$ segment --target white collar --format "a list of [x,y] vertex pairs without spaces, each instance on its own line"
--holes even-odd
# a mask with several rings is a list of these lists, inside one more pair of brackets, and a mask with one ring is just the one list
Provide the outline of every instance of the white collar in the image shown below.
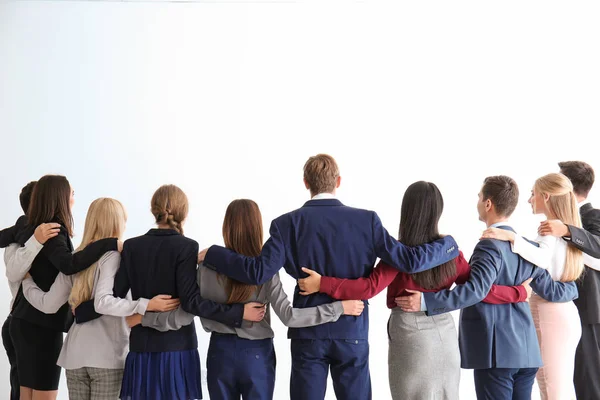
[[504,221],[493,224],[488,227],[490,228],[496,228],[500,226],[509,226],[510,228],[510,223],[507,219],[507,221]]
[[335,195],[331,193],[321,193],[312,197],[311,200],[332,199],[335,199]]

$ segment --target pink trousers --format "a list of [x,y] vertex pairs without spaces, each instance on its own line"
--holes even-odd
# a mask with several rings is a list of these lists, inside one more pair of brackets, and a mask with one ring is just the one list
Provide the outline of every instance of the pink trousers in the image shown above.
[[581,326],[578,312],[573,302],[561,303],[554,303],[548,302],[534,294],[530,300],[530,306],[540,346],[543,363],[543,367],[539,369],[536,378],[539,387],[542,400],[568,400],[575,399],[575,394],[573,380],[575,352],[581,335]]

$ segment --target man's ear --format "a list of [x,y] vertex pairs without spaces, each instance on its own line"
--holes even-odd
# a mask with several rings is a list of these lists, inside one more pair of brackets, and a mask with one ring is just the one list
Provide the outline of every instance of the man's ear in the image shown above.
[[303,183],[304,181],[305,188],[310,190],[310,188],[308,182],[307,183],[306,179],[303,178]]
[[336,189],[340,187],[341,183],[341,176],[338,176],[336,179]]

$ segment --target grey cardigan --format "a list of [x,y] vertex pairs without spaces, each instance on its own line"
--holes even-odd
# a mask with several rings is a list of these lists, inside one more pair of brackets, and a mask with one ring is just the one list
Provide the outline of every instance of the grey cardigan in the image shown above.
[[[340,301],[309,308],[293,308],[282,286],[278,273],[272,279],[260,286],[258,291],[247,302],[269,303],[265,317],[262,322],[254,323],[245,320],[240,328],[233,328],[212,320],[200,318],[202,325],[206,332],[216,332],[226,334],[235,334],[242,338],[253,340],[273,338],[274,334],[270,322],[270,307],[287,327],[307,327],[337,321],[343,313],[343,307]],[[162,331],[176,330],[193,322],[194,315],[189,314],[179,308],[173,311],[161,313],[150,312],[145,314],[142,320],[142,325]],[[215,271],[201,265],[198,269],[198,283],[202,297],[217,302],[226,303],[228,296],[219,276]]]
[[[100,258],[94,277],[93,295],[95,310],[103,316],[83,324],[73,324],[70,329],[65,339],[57,364],[68,370],[89,367],[112,369],[120,369],[124,368],[125,359],[128,352],[129,338],[129,329],[123,317],[138,313],[145,314],[149,300],[141,298],[135,301],[131,300],[130,294],[124,299],[113,297],[113,290],[114,278],[120,266],[120,254],[115,251],[110,251]],[[38,310],[48,314],[54,313],[68,300],[75,275],[69,276],[60,273],[48,292],[42,291],[30,277],[23,281],[23,290],[25,298]]]

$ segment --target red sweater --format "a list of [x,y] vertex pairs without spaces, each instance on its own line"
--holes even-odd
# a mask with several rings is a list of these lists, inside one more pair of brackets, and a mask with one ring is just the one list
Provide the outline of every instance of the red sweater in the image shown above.
[[[403,273],[393,267],[381,262],[375,267],[369,277],[356,279],[345,279],[322,276],[320,284],[320,292],[325,293],[336,299],[357,299],[366,300],[372,298],[387,287],[387,305],[390,309],[396,307],[394,298],[409,295],[406,289],[414,290],[422,292],[437,292],[451,287],[453,283],[463,284],[468,280],[470,273],[470,266],[460,251],[456,260],[456,275],[438,289],[425,289],[416,284],[409,274]],[[501,286],[493,285],[489,293],[483,302],[494,304],[516,303],[526,301],[527,293],[523,286]]]

